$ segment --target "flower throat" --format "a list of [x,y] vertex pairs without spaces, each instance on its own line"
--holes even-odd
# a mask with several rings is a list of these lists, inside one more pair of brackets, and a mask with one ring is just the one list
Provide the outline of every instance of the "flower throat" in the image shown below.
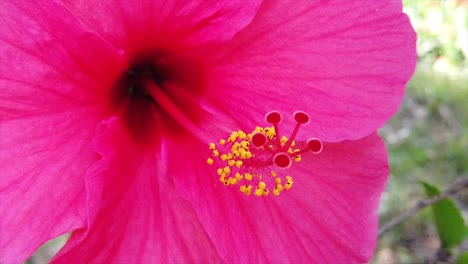
[[159,140],[161,134],[166,133],[177,136],[189,131],[202,121],[196,97],[203,92],[204,82],[204,67],[195,59],[184,57],[179,57],[160,51],[153,51],[139,55],[129,62],[129,67],[120,76],[115,85],[112,96],[113,106],[121,116],[125,126],[133,139],[141,145],[150,147]]
[[266,121],[274,126],[267,127],[256,127],[252,132],[248,134],[241,130],[232,132],[228,138],[219,140],[218,144],[212,143],[208,144],[213,156],[207,159],[207,163],[210,165],[218,164],[217,173],[220,177],[219,179],[225,186],[236,185],[240,185],[239,190],[246,195],[251,195],[252,191],[255,196],[266,196],[272,193],[276,196],[280,195],[282,191],[291,189],[293,184],[293,177],[288,174],[288,169],[292,166],[293,162],[301,162],[301,155],[309,151],[315,154],[322,152],[323,145],[321,141],[314,138],[310,139],[305,142],[297,142],[294,140],[301,125],[307,124],[311,118],[304,112],[298,111],[294,113],[296,125],[289,138],[280,135],[278,126],[281,120],[281,115],[277,112],[271,112],[266,115]]
[[154,94],[162,90],[161,84],[164,80],[164,76],[158,68],[151,62],[140,61],[131,65],[126,71],[122,73],[115,86],[112,100],[115,108],[120,113],[123,122],[129,133],[134,140],[142,145],[150,145],[154,140],[154,131],[158,131],[158,123],[163,109]]

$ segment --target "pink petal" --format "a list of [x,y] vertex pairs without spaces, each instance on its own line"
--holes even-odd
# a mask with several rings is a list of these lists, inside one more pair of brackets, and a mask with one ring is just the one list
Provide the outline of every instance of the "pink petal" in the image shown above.
[[[71,263],[75,262],[86,263],[149,263],[153,262],[176,263],[201,263],[205,261],[213,264],[221,261],[211,241],[202,227],[190,203],[180,197],[173,185],[172,181],[165,172],[164,164],[157,153],[152,154],[132,144],[125,131],[119,125],[118,120],[114,119],[108,123],[106,131],[100,138],[99,150],[103,155],[104,159],[101,164],[101,170],[87,177],[88,182],[99,183],[88,186],[93,194],[90,201],[91,215],[88,227],[73,233],[68,243],[56,257],[52,263]],[[96,217],[92,216],[97,209]]]
[[264,113],[274,109],[292,112],[299,107],[310,114],[312,119],[311,129],[316,136],[326,141],[339,141],[345,139],[357,139],[369,134],[385,123],[398,108],[402,99],[406,84],[413,72],[416,61],[416,35],[410,24],[407,16],[401,12],[401,1],[357,1],[265,1],[254,20],[234,38],[233,43],[225,50],[221,50],[211,63],[213,68],[210,76],[214,79],[209,92],[213,98],[223,98],[230,113],[240,120],[258,120],[263,118]]
[[[54,237],[82,227],[86,224],[86,193],[84,180],[89,168],[100,158],[91,148],[90,143],[98,128],[99,117],[103,115],[104,107],[99,104],[104,95],[100,91],[101,84],[109,81],[108,76],[99,77],[96,73],[100,67],[117,67],[118,53],[98,38],[80,29],[80,25],[66,9],[50,2],[26,1],[2,1],[0,8],[0,76],[0,169],[1,173],[0,190],[0,263],[22,262],[41,244]],[[87,49],[82,48],[85,42]]]
[[250,22],[255,14],[260,4],[258,0],[245,1],[239,0],[230,0],[186,1],[182,0],[168,1],[135,1],[131,3],[123,0],[118,1],[100,0],[89,1],[85,0],[66,0],[66,5],[90,28],[104,37],[117,47],[129,51],[135,49],[141,51],[142,48],[167,47],[180,51],[182,47],[188,48],[209,42],[217,42],[229,40],[236,33]]
[[277,197],[271,196],[264,197],[246,196],[239,191],[237,186],[225,186],[219,182],[217,174],[201,164],[202,160],[198,153],[201,147],[193,143],[188,148],[179,143],[170,144],[169,165],[169,174],[175,176],[175,184],[185,198],[191,201],[203,225],[214,242],[220,255],[229,263],[258,262],[296,263],[300,262],[331,263],[360,263],[368,261],[372,255],[376,240],[377,222],[377,207],[387,179],[388,171],[387,159],[385,147],[378,135],[374,134],[361,140],[324,144],[323,152],[317,155],[305,155],[300,163],[294,164],[290,173],[294,179],[294,186]]
[[[0,263],[12,263],[24,261],[41,244],[54,237],[81,227],[85,224],[85,199],[84,176],[89,168],[99,157],[89,149],[89,144],[93,131],[90,122],[83,117],[94,113],[89,111],[69,111],[36,116],[26,115],[20,120],[2,122],[0,126],[1,141],[0,156],[1,163],[0,168],[1,173],[0,190]],[[81,126],[81,130],[76,129],[77,122]]]

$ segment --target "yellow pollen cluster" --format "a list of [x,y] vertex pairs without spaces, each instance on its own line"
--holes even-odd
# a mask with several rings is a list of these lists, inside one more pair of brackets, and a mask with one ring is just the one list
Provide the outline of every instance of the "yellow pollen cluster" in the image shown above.
[[[212,157],[207,159],[207,163],[211,165],[215,164],[219,165],[217,172],[220,181],[226,186],[233,185],[240,185],[239,190],[246,195],[266,196],[272,193],[277,197],[284,190],[290,189],[293,184],[293,180],[291,176],[287,175],[282,171],[275,170],[272,161],[273,157],[276,152],[285,152],[291,155],[291,160],[298,162],[302,161],[300,155],[294,156],[293,153],[301,151],[298,149],[294,149],[295,141],[290,142],[290,146],[288,150],[284,151],[276,149],[279,143],[283,148],[288,142],[288,138],[283,136],[278,144],[274,127],[256,127],[255,130],[248,134],[241,130],[232,132],[230,136],[225,139],[221,139],[218,144],[210,143],[209,147]],[[262,146],[254,146],[252,143],[252,136],[259,133],[265,135],[266,143]]]

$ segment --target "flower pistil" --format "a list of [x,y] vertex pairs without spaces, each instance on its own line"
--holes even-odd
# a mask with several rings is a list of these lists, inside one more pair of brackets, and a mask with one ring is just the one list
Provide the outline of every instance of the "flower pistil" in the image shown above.
[[242,130],[234,131],[227,138],[219,140],[219,143],[210,143],[209,147],[212,157],[207,159],[207,164],[212,165],[216,162],[218,166],[217,173],[220,177],[219,179],[225,186],[234,185],[240,185],[240,191],[246,195],[250,195],[253,192],[255,196],[267,196],[271,191],[277,197],[282,191],[291,189],[293,182],[292,176],[288,174],[288,170],[292,165],[293,162],[301,162],[301,155],[309,151],[315,154],[321,153],[323,147],[322,142],[318,139],[312,138],[306,141],[294,141],[299,130],[300,126],[308,123],[310,119],[307,113],[298,110],[294,114],[296,125],[290,137],[280,136],[278,126],[282,118],[279,112],[273,111],[266,114],[266,121],[272,125],[264,127],[257,126],[251,133],[246,133]]

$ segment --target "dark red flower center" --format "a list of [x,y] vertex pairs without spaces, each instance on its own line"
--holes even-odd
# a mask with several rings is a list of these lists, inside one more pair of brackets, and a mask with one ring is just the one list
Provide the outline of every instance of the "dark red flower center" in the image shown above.
[[204,68],[198,60],[187,57],[174,55],[166,52],[154,51],[143,53],[130,61],[129,66],[117,81],[113,90],[112,101],[114,106],[119,112],[131,136],[139,143],[150,145],[158,141],[162,132],[175,137],[187,131],[187,127],[196,126],[202,119],[201,110],[198,103],[197,98],[204,91]]

